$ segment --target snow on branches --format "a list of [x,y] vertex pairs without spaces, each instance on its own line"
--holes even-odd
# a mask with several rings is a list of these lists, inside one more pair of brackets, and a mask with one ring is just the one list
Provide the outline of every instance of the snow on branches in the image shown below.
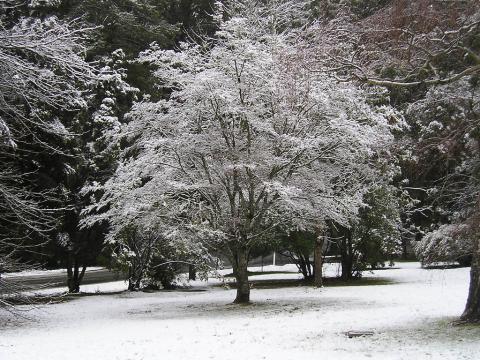
[[[61,140],[68,138],[72,135],[59,120],[58,114],[63,111],[68,111],[81,108],[84,104],[81,98],[81,86],[86,84],[93,75],[92,67],[83,60],[84,50],[83,42],[88,29],[82,28],[75,22],[65,23],[52,16],[41,19],[24,17],[19,19],[17,23],[7,25],[0,20],[0,111],[0,273],[8,269],[9,264],[19,268],[19,263],[15,261],[16,251],[29,248],[31,238],[48,235],[55,229],[58,219],[58,209],[54,208],[57,203],[53,191],[42,189],[35,174],[35,155],[45,150],[56,151],[55,146],[50,140],[52,135]],[[22,156],[29,158],[22,163]],[[31,169],[26,164],[33,164]]]
[[147,227],[157,224],[166,237],[190,238],[194,241],[212,241],[229,249],[235,266],[240,266],[251,247],[288,224],[291,229],[316,231],[322,221],[329,219],[344,225],[357,213],[367,183],[376,181],[378,174],[372,165],[374,158],[387,149],[391,139],[385,108],[373,108],[365,101],[366,93],[346,83],[340,84],[329,76],[310,74],[305,65],[305,49],[296,45],[292,33],[264,27],[258,33],[252,24],[262,24],[257,15],[263,12],[257,10],[243,12],[240,16],[233,14],[219,24],[220,28],[215,37],[204,42],[183,43],[179,51],[162,50],[155,47],[143,53],[139,60],[155,66],[159,85],[172,91],[168,99],[155,102],[142,101],[136,104],[129,115],[130,121],[123,131],[130,144],[116,173],[105,186],[105,195],[95,208],[109,208],[105,213],[87,219],[87,223],[107,219],[112,225],[110,238],[114,239],[126,223],[132,222]]
[[[92,77],[93,70],[83,59],[85,49],[82,44],[88,30],[80,27],[74,22],[68,24],[60,21],[54,17],[49,17],[43,20],[31,18],[22,18],[14,27],[6,28],[0,22],[0,71],[2,75],[0,82],[0,115],[3,119],[3,127],[9,128],[14,141],[19,132],[35,127],[47,132],[63,136],[65,131],[64,126],[58,126],[43,117],[45,108],[67,110],[78,109],[84,105],[79,91],[78,84],[84,83]],[[2,137],[6,133],[2,130]]]
[[447,262],[460,261],[464,258],[472,255],[473,251],[473,244],[466,230],[466,225],[447,224],[445,225],[441,225],[437,230],[430,232],[424,236],[422,240],[415,245],[415,252],[422,264],[427,265],[443,262]]

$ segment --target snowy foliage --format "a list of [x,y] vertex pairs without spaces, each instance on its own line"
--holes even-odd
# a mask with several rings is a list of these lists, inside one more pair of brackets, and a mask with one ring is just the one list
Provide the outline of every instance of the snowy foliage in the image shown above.
[[291,33],[267,26],[260,10],[246,0],[240,16],[234,15],[219,24],[220,28],[212,41],[183,43],[178,51],[162,50],[155,46],[141,55],[140,60],[155,66],[159,85],[172,90],[169,99],[156,102],[143,101],[136,104],[129,115],[130,121],[123,131],[130,144],[116,173],[105,185],[105,196],[87,211],[107,210],[102,214],[90,217],[85,224],[106,220],[111,224],[110,240],[115,241],[125,224],[134,223],[144,227],[156,226],[166,239],[189,239],[193,242],[205,241],[212,246],[224,245],[234,252],[239,248],[249,248],[255,243],[288,223],[287,231],[295,229],[316,231],[321,223],[328,219],[344,224],[357,215],[366,183],[375,182],[378,175],[371,163],[372,159],[387,149],[392,139],[384,108],[375,109],[365,102],[366,92],[347,84],[340,84],[328,76],[311,74],[306,68],[303,48],[295,45],[296,38]]
[[31,0],[28,5],[29,7],[34,8],[49,7],[53,7],[57,6],[61,4],[62,0]]
[[[65,23],[54,17],[48,16],[41,19],[22,17],[14,24],[5,25],[0,19],[0,109],[0,263],[7,263],[21,269],[15,258],[19,250],[26,251],[32,238],[50,235],[58,224],[58,203],[54,193],[38,186],[38,177],[29,165],[35,169],[34,157],[43,151],[57,152],[56,144],[49,140],[65,141],[72,136],[63,122],[59,120],[58,114],[82,108],[85,104],[81,97],[81,87],[87,83],[93,74],[92,67],[83,60],[85,48],[83,44],[87,30],[79,27],[77,22]],[[22,156],[26,157],[26,152],[29,160],[22,163]],[[8,266],[2,265],[0,271],[8,270]]]
[[375,266],[379,264],[384,264],[386,260],[391,260],[392,258],[401,254],[401,240],[404,231],[401,216],[402,212],[406,206],[398,189],[393,186],[384,185],[373,187],[365,196],[365,206],[361,208],[359,220],[353,227],[353,247],[357,264],[356,271],[363,270],[366,265]]
[[[64,128],[56,126],[43,116],[45,108],[56,109],[78,109],[85,105],[81,98],[78,84],[85,83],[92,74],[92,69],[83,59],[84,48],[82,44],[87,31],[76,28],[76,23],[66,24],[53,17],[48,17],[42,20],[31,18],[22,18],[14,27],[6,28],[0,24],[0,71],[3,75],[0,81],[0,114],[3,119],[3,124],[9,128],[14,140],[19,131],[27,131],[28,127],[34,126],[53,134],[64,135]],[[25,101],[29,106],[24,106]]]
[[410,105],[407,111],[407,115],[419,130],[418,166],[422,168],[427,177],[433,177],[431,173],[435,172],[435,181],[427,184],[426,194],[431,202],[432,221],[427,233],[416,248],[417,255],[426,263],[437,261],[453,260],[470,253],[476,240],[476,217],[480,189],[479,185],[480,155],[478,138],[480,109],[480,103],[476,99],[478,95],[478,87],[468,79],[464,78],[454,83],[432,87],[422,99]]
[[427,265],[442,262],[451,262],[459,260],[463,257],[471,255],[473,251],[473,244],[470,238],[464,232],[466,226],[450,225],[442,225],[436,230],[431,232],[424,236],[422,240],[415,245],[415,251],[422,264]]
[[194,265],[202,278],[206,278],[207,271],[212,270],[207,266],[211,259],[206,250],[197,244],[197,248],[193,249],[191,243],[182,239],[169,240],[164,238],[161,232],[157,232],[155,229],[137,228],[133,226],[124,226],[118,240],[109,245],[112,251],[113,267],[128,274],[129,290],[136,290],[146,287],[167,288],[175,285],[176,275],[188,265]]
[[[121,125],[124,121],[123,117],[125,110],[121,108],[127,106],[136,100],[139,90],[129,84],[126,80],[127,75],[124,67],[126,61],[124,51],[118,48],[109,57],[105,57],[100,60],[101,65],[95,78],[89,82],[89,94],[87,97],[87,101],[92,109],[92,123],[86,123],[86,130],[91,131],[89,151],[88,152],[91,158],[90,165],[93,171],[105,170],[104,167],[115,167],[110,158],[115,158],[118,154],[120,146],[119,147]],[[86,187],[83,192],[89,192]],[[105,180],[97,177],[96,180]]]

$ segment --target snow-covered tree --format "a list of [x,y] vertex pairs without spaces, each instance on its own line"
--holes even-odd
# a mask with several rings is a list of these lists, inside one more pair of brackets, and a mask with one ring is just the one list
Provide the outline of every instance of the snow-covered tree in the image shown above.
[[62,145],[67,156],[59,160],[64,162],[70,169],[68,174],[57,176],[57,181],[61,184],[63,191],[61,199],[65,209],[62,214],[57,231],[62,241],[57,241],[56,251],[60,253],[67,269],[69,292],[78,292],[82,279],[87,267],[93,265],[102,248],[105,230],[104,223],[89,229],[79,229],[80,213],[83,208],[90,203],[90,198],[101,195],[88,191],[92,188],[91,184],[102,183],[114,172],[120,147],[118,136],[123,120],[123,116],[137,94],[139,90],[126,83],[126,71],[122,66],[125,62],[125,57],[123,51],[119,49],[110,55],[97,59],[96,63],[98,67],[94,77],[86,84],[83,98],[86,104],[84,111],[77,113],[70,122],[70,130],[79,135],[72,137]]
[[131,221],[144,226],[158,223],[165,239],[187,239],[227,251],[233,266],[237,284],[236,302],[249,302],[250,296],[247,269],[249,253],[255,244],[275,235],[276,229],[318,232],[327,219],[343,224],[355,216],[361,203],[365,182],[375,181],[376,173],[369,161],[387,147],[391,138],[385,108],[374,109],[365,102],[366,93],[348,84],[340,84],[328,76],[311,74],[305,67],[305,48],[295,45],[301,40],[286,26],[279,10],[299,9],[296,2],[273,1],[263,5],[249,1],[237,1],[233,7],[218,5],[223,12],[218,12],[219,29],[214,38],[201,42],[183,43],[178,51],[167,51],[154,47],[142,54],[139,60],[155,65],[159,85],[171,89],[170,98],[156,102],[143,101],[136,104],[129,115],[130,121],[123,131],[131,144],[125,151],[123,160],[115,174],[105,187],[106,194],[93,209],[105,208],[105,213],[90,218],[86,223],[107,219],[111,222],[110,240],[114,242],[125,224]]
[[19,268],[17,262],[14,267],[12,262],[19,250],[31,249],[32,238],[46,237],[56,227],[59,208],[58,197],[52,188],[41,183],[39,159],[43,154],[58,155],[63,151],[58,144],[72,136],[58,116],[62,113],[70,113],[84,106],[80,92],[81,86],[89,81],[93,73],[92,68],[83,59],[85,49],[83,45],[87,31],[75,22],[65,23],[54,17],[39,19],[23,17],[16,21],[6,21],[6,17],[0,15],[0,119],[0,272]]

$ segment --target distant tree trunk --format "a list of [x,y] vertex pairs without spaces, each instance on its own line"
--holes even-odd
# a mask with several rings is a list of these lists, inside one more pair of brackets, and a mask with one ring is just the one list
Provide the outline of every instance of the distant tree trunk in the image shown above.
[[140,289],[142,283],[143,277],[143,272],[139,265],[138,265],[136,261],[132,263],[134,264],[129,267],[128,274],[128,290],[131,291],[136,291]]
[[348,280],[352,279],[353,269],[353,247],[351,235],[351,231],[349,229],[345,229],[342,236],[341,243],[341,266],[342,270],[341,277],[344,280]]
[[80,285],[83,279],[84,275],[86,271],[86,267],[85,263],[80,271],[80,263],[77,257],[73,255],[69,255],[69,259],[67,265],[67,284],[69,293],[79,293],[80,289]]
[[465,309],[461,317],[461,320],[469,322],[480,322],[480,242],[477,238],[476,244],[476,248],[474,249],[470,273],[470,281],[469,292]]
[[196,267],[193,265],[189,265],[189,280],[196,280]]
[[344,280],[351,280],[352,278],[353,264],[353,260],[351,256],[347,256],[343,257],[342,255],[341,266],[341,271],[342,269],[341,275],[341,279]]
[[402,250],[402,259],[407,260],[409,255],[408,252],[408,240],[406,238],[402,238],[401,240]]
[[159,282],[161,282],[163,289],[168,290],[172,290],[176,289],[176,285],[167,279],[163,279]]
[[248,279],[248,252],[246,248],[240,248],[233,251],[232,252],[234,258],[233,265],[233,269],[237,284],[237,293],[235,298],[234,303],[249,303],[250,299],[250,285]]
[[290,259],[297,267],[299,272],[302,274],[305,280],[313,278],[312,264],[310,260],[310,254],[304,253],[302,253],[299,251],[294,254],[291,252],[285,252],[280,254]]
[[305,254],[300,254],[299,253],[297,263],[298,261],[298,266],[304,278],[304,279],[308,279],[312,277],[312,272],[310,263],[309,259],[309,255]]
[[323,273],[322,269],[323,265],[323,250],[324,238],[323,236],[319,236],[315,241],[314,248],[314,286],[317,287],[323,287]]

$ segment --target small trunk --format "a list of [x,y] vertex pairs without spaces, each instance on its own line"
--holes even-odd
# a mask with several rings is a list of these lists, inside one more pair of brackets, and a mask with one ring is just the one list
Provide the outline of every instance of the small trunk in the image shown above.
[[408,244],[407,239],[403,239],[401,240],[402,246],[402,258],[405,260],[407,260],[409,255],[408,253],[407,244]]
[[470,281],[469,292],[467,301],[465,309],[460,319],[467,322],[480,322],[480,245],[478,239],[476,248],[473,254],[470,275]]
[[350,230],[345,229],[343,236],[342,234],[341,247],[341,266],[342,270],[341,277],[344,280],[351,280],[353,272],[353,247]]
[[128,290],[131,291],[135,291],[140,289],[141,281],[141,276],[139,276],[138,272],[134,265],[129,267],[128,272]]
[[72,267],[71,265],[71,261],[70,260],[67,269],[67,284],[69,293],[79,293],[80,289],[80,286],[86,271],[86,266],[84,264],[81,271],[80,270],[80,266],[78,260],[75,260]]
[[136,287],[136,282],[131,278],[129,278],[128,281],[128,291],[133,291],[137,290]]
[[248,253],[246,249],[237,249],[234,254],[233,268],[237,284],[237,293],[235,298],[234,303],[249,303],[250,299],[250,285],[248,279]]
[[353,260],[351,256],[347,256],[343,257],[342,255],[341,265],[342,271],[341,276],[342,280],[348,280],[352,279]]
[[314,286],[317,287],[323,287],[323,273],[322,269],[323,263],[323,247],[324,239],[321,235],[315,240],[314,251]]
[[306,279],[308,278],[308,271],[306,263],[302,256],[299,256],[299,262],[300,270],[305,280]]
[[341,258],[341,271],[342,269],[341,276],[342,280],[351,280],[353,276],[353,251],[352,246],[350,241],[349,243],[349,239],[346,235],[344,238],[344,243],[342,247]]
[[193,265],[189,265],[189,280],[196,280],[196,267]]

